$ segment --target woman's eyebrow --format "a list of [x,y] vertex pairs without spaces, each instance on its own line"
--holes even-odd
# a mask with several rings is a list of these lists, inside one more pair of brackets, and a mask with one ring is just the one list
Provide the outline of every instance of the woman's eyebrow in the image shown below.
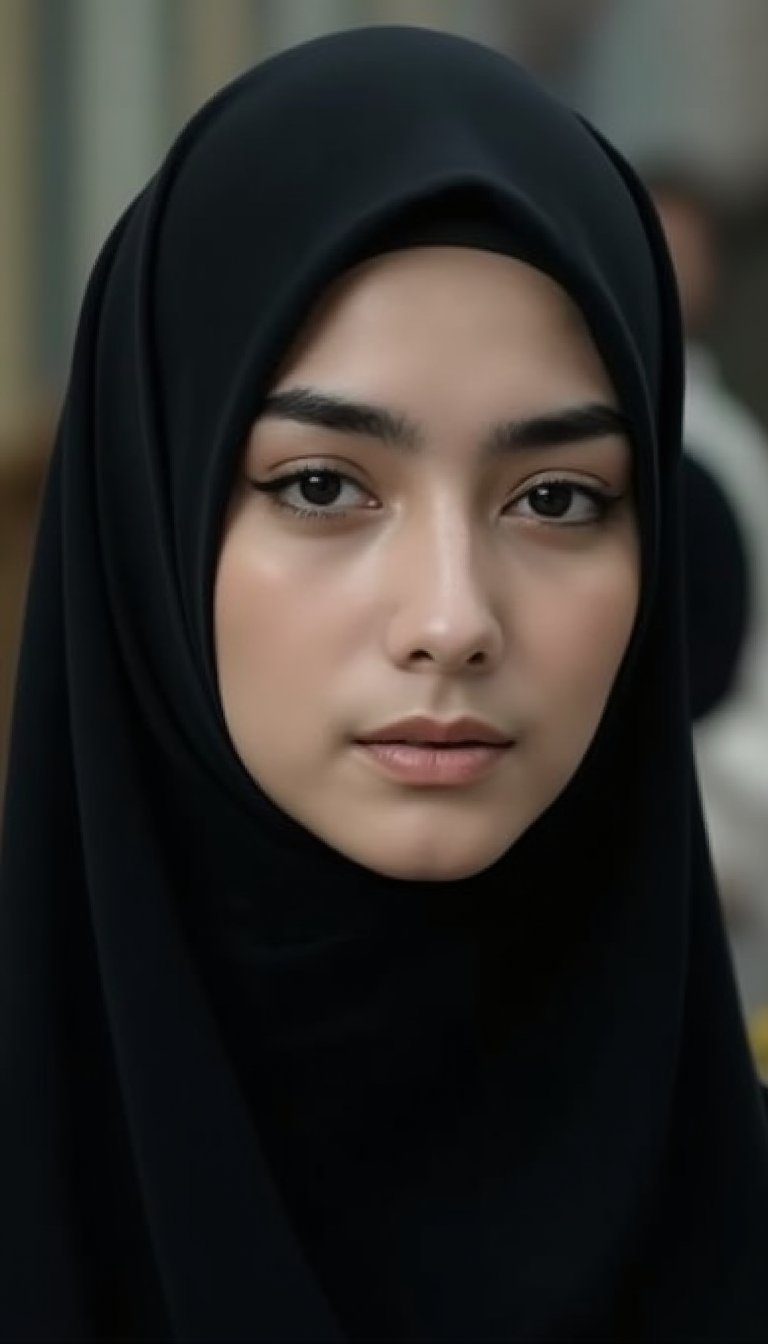
[[302,386],[288,389],[269,395],[262,406],[260,417],[279,418],[350,434],[373,437],[398,447],[413,449],[420,445],[422,437],[419,427],[406,416],[385,408],[362,402],[352,401],[337,395]]
[[[350,400],[341,396],[300,385],[268,395],[262,407],[259,418],[277,418],[345,433],[372,437],[398,448],[412,450],[422,446],[425,436],[418,424],[402,413],[382,406]],[[484,440],[484,450],[495,457],[517,449],[557,446],[607,436],[626,435],[630,429],[627,419],[618,409],[604,403],[586,403],[564,407],[531,417],[503,421],[493,425]]]
[[551,447],[611,436],[628,436],[630,429],[629,421],[622,412],[606,403],[586,403],[565,407],[525,419],[502,422],[493,427],[486,442],[488,450],[494,455],[522,448]]

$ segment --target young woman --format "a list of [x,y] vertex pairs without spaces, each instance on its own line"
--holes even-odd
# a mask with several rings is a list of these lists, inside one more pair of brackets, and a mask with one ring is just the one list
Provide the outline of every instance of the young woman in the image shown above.
[[426,30],[373,28],[320,40],[276,58],[227,89],[196,117],[107,243],[88,290],[37,545],[17,692],[2,871],[2,1161],[0,1322],[6,1339],[764,1340],[768,1327],[768,1130],[729,966],[692,769],[682,641],[678,498],[681,347],[674,288],[659,229],[643,191],[614,151],[498,53]]

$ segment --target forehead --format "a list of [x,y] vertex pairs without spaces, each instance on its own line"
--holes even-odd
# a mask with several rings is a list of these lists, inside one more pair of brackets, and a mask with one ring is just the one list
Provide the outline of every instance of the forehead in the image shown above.
[[385,389],[410,382],[414,393],[443,390],[443,395],[458,391],[456,379],[465,398],[470,384],[480,396],[503,391],[539,397],[547,380],[564,396],[588,390],[610,397],[610,382],[581,313],[567,293],[551,277],[518,259],[495,252],[455,246],[419,246],[382,254],[365,261],[338,278],[318,300],[288,352],[273,386],[285,386],[298,379],[320,383],[342,377],[348,390]]

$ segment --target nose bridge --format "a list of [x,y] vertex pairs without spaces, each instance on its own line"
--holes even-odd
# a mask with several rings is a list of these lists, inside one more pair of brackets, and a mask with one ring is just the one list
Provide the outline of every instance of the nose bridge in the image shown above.
[[401,554],[395,562],[400,570],[397,603],[393,624],[395,649],[399,660],[426,657],[444,664],[471,662],[486,664],[500,646],[501,633],[495,609],[488,569],[483,562],[481,539],[465,505],[446,488],[405,525]]
[[478,549],[470,520],[454,500],[440,498],[432,508],[427,523],[421,569],[428,606],[434,605],[436,613],[444,611],[444,618],[467,616],[474,605],[481,601],[481,580],[478,572]]

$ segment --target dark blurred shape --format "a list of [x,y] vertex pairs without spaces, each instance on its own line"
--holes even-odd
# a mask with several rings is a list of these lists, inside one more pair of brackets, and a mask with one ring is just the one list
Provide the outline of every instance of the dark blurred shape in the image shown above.
[[734,686],[749,627],[750,611],[750,584],[747,554],[734,510],[714,476],[702,465],[687,455],[683,459],[685,583],[691,710],[694,720],[699,720],[716,708],[728,695]]
[[[677,159],[643,165],[642,172],[654,200],[675,267],[686,338],[686,383],[683,436],[685,454],[687,586],[690,687],[695,724],[694,745],[705,815],[743,1003],[748,1013],[768,1011],[768,525],[768,441],[763,426],[737,396],[721,369],[714,342],[721,326],[724,301],[731,298],[722,264],[726,240],[736,237],[738,220],[732,205],[698,166]],[[752,327],[745,342],[762,358],[765,379],[764,341]]]

